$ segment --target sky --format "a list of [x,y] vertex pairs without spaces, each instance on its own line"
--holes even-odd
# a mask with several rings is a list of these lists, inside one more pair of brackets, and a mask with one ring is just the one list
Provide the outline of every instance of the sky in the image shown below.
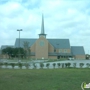
[[47,38],[51,39],[55,38],[62,39],[69,39],[71,47],[72,46],[83,46],[86,54],[90,54],[90,16],[90,0],[0,0],[0,47],[3,45],[14,45],[15,43],[16,38],[18,38],[19,36],[19,31],[18,33],[17,29],[24,29],[20,33],[20,38],[39,38],[38,34],[40,34],[41,30],[42,12],[44,15],[44,19],[45,33],[47,34]]

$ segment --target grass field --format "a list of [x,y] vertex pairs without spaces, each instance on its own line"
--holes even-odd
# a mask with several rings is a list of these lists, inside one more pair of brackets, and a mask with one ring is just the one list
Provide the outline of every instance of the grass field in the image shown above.
[[35,69],[31,70],[30,68],[30,70],[24,69],[26,70],[20,69],[0,69],[0,90],[81,90],[81,84],[84,80],[87,84],[88,83],[90,82],[90,69],[38,69],[40,70]]

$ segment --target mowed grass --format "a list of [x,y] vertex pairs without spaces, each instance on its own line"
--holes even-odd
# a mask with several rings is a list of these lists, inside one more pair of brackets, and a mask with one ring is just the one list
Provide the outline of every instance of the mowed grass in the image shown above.
[[84,80],[87,84],[88,83],[90,82],[90,69],[41,69],[37,70],[37,69],[30,70],[24,69],[26,70],[18,69],[19,70],[11,69],[0,69],[0,90],[81,90],[81,84]]

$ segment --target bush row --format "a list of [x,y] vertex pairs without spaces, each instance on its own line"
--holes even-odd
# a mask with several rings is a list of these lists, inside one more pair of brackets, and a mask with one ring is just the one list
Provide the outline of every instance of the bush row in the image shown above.
[[[21,62],[17,63],[6,63],[8,62],[2,63],[0,61],[0,68],[1,66],[1,69],[4,64],[7,68],[8,65],[11,65],[14,70],[15,65],[16,66],[17,66],[22,69],[22,66],[25,66],[28,70],[31,65],[30,63],[19,63]],[[63,68],[70,68],[71,67],[71,63],[67,62],[69,63],[54,63],[52,64],[54,69],[56,66],[57,65],[59,69],[60,67]],[[90,63],[85,63],[87,64],[81,63],[79,63],[79,67],[82,68],[83,68],[83,67],[85,64],[88,69],[90,67]],[[43,68],[45,65],[48,69],[50,67],[50,63],[45,63],[47,64],[41,63],[40,64],[40,68]],[[33,68],[37,68],[37,64],[35,63],[33,63]],[[76,68],[77,64],[78,63],[73,63],[73,68]]]

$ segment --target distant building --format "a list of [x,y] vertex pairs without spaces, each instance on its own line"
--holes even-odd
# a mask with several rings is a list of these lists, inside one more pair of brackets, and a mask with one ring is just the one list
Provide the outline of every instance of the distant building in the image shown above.
[[[71,57],[69,58],[81,59],[85,59],[85,52],[83,46],[70,46],[70,44],[69,39],[48,39],[47,40],[46,35],[44,31],[44,19],[42,14],[42,18],[41,33],[39,34],[39,38],[37,39],[27,38],[29,39],[25,38],[20,38],[20,47],[24,48],[24,42],[28,42],[30,50],[31,50],[31,58],[38,59],[58,59],[63,58],[67,58]],[[12,47],[17,47],[18,49],[19,45],[19,38],[17,38],[15,42],[15,45]],[[2,46],[1,49],[6,47]]]

